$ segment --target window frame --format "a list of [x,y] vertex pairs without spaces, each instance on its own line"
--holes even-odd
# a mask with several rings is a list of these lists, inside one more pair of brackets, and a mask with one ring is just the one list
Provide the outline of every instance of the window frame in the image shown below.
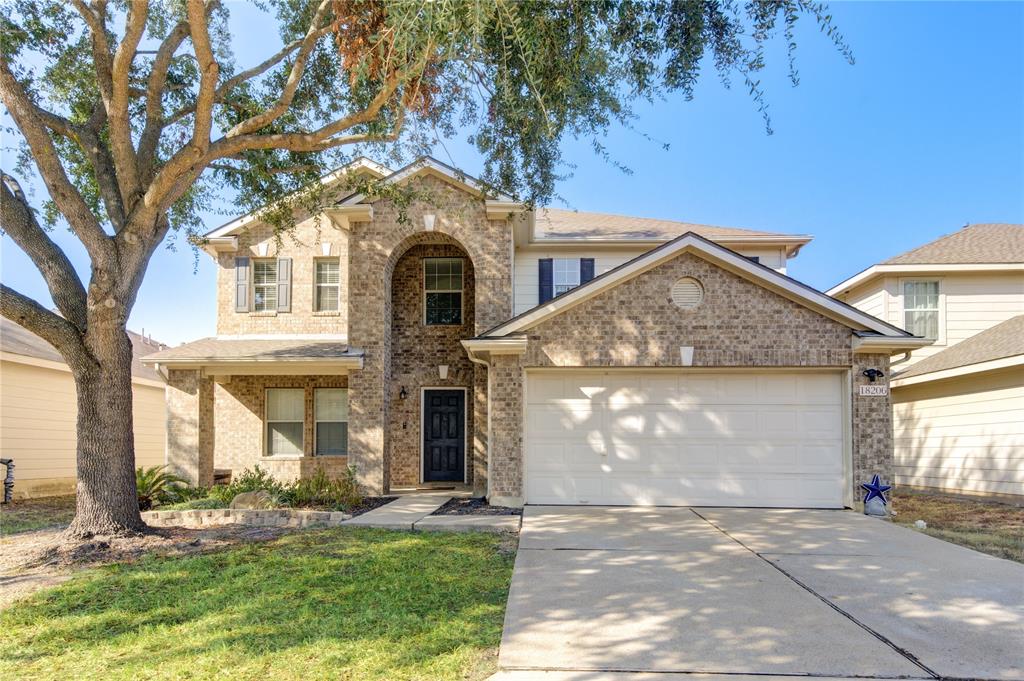
[[[899,300],[900,328],[906,328],[906,316],[908,311],[907,304],[906,284],[913,283],[934,283],[937,287],[937,301],[935,310],[937,314],[937,336],[931,345],[938,346],[946,344],[945,296],[943,282],[943,278],[934,276],[924,276],[920,277],[902,277],[898,279]],[[925,311],[931,311],[931,309],[926,309]]]
[[[340,313],[341,307],[341,300],[340,296],[341,286],[341,276],[340,257],[322,257],[318,258],[314,258],[313,277],[313,298],[312,302],[313,312],[324,313]],[[322,263],[333,263],[337,265],[338,269],[338,282],[335,284],[321,284],[318,280],[319,268]],[[333,287],[337,289],[336,304],[336,309],[322,309],[319,305],[319,299],[318,295],[321,287]]]
[[[263,431],[263,456],[267,458],[284,459],[300,458],[305,456],[306,446],[305,430],[307,411],[305,388],[299,387],[269,386],[264,388]],[[275,390],[284,390],[302,393],[302,421],[276,419],[272,422],[269,418],[269,393]],[[270,423],[301,423],[301,442],[298,453],[270,453]]]
[[[581,285],[582,279],[582,269],[581,258],[552,258],[552,293],[553,299],[565,294]],[[559,263],[575,263],[575,283],[568,282],[559,284],[558,280],[559,270]],[[559,286],[569,286],[563,291],[559,292]]]
[[[350,445],[348,429],[348,425],[350,421],[349,400],[350,395],[348,387],[319,387],[314,389],[312,414],[313,426],[313,456],[326,456],[331,457],[342,456],[349,457]],[[325,390],[340,390],[344,392],[345,396],[345,407],[346,418],[342,421],[323,421],[323,423],[344,423],[346,432],[346,451],[342,454],[321,454],[318,450],[319,441],[318,436],[318,430],[321,422],[317,416],[317,404],[318,394]]]
[[[251,281],[252,279],[251,289],[252,303],[250,311],[260,313],[277,312],[279,302],[278,299],[278,288],[280,281],[280,267],[277,258],[255,258],[251,259],[252,273]],[[271,284],[256,284],[257,277],[256,272],[258,264],[266,264],[269,263],[273,264],[274,270],[274,282]],[[264,306],[262,309],[258,307],[257,296],[257,286],[262,287],[270,287],[273,292],[273,305],[269,307]]]
[[[425,326],[462,326],[465,322],[465,279],[466,275],[465,258],[458,256],[423,257],[421,270],[423,275],[422,294],[422,321]],[[443,293],[447,294],[458,293],[460,302],[459,311],[459,322],[454,324],[431,323],[427,317],[428,312],[427,299],[429,293]],[[460,261],[460,289],[441,289],[427,290],[427,262],[440,260]]]

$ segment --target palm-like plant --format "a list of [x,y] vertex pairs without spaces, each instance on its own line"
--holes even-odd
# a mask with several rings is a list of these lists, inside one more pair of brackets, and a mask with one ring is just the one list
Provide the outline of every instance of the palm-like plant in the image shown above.
[[166,465],[161,465],[148,468],[138,467],[136,471],[136,482],[138,503],[141,511],[150,510],[153,506],[175,500],[179,486],[187,486],[187,480],[166,471]]

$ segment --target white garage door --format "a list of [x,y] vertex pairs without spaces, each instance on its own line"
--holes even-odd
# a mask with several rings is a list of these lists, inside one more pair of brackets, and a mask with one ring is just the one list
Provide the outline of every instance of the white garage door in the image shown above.
[[566,370],[528,373],[525,452],[526,503],[539,504],[666,505],[794,507],[842,508],[844,487],[842,377],[838,372],[718,373],[699,372],[598,372]]

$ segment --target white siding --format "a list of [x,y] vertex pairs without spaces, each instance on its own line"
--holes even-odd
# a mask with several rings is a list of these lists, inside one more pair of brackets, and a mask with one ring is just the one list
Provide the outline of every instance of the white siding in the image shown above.
[[894,275],[880,277],[837,298],[901,328],[904,323],[903,314],[902,279],[940,279],[940,342],[914,351],[910,361],[900,365],[901,370],[920,360],[937,353],[999,323],[1024,313],[1024,272],[982,273],[948,273],[942,274],[901,277]]
[[[595,258],[595,277],[636,258],[651,249],[647,247],[639,248],[608,249],[604,248],[547,250],[540,247],[516,250],[514,260],[514,315],[520,314],[536,306],[539,301],[538,278],[538,260],[545,258]],[[786,270],[786,260],[781,249],[744,249],[737,251],[746,256],[759,258],[760,263],[784,274]]]
[[895,390],[893,396],[896,469],[896,483],[968,492],[1024,495],[1024,373],[1018,368],[1011,371],[994,372]]
[[[0,456],[15,460],[15,495],[72,492],[76,473],[76,441],[75,426],[77,411],[74,383],[70,372],[5,361],[0,364]],[[133,409],[137,466],[162,465],[165,460],[166,422],[164,388],[137,384],[134,388]]]

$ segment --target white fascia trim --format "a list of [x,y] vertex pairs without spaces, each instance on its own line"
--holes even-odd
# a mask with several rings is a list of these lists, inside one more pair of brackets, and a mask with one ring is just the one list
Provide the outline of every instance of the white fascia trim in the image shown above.
[[[70,373],[72,371],[65,363],[61,362],[7,352],[0,352],[0,361],[10,362],[20,364]],[[165,383],[155,380],[132,376],[132,384],[160,388],[166,388]]]
[[560,296],[545,305],[538,307],[487,332],[486,337],[501,336],[521,331],[537,324],[569,307],[579,304],[610,288],[647,271],[675,257],[687,250],[696,251],[712,262],[758,283],[766,288],[857,329],[868,329],[891,337],[910,338],[902,330],[834,299],[773,270],[762,266],[716,243],[692,233],[687,233],[597,278],[593,281]]
[[[391,174],[383,180],[388,184],[394,184],[410,178],[425,172],[435,172],[457,185],[479,194],[484,194],[484,187],[474,179],[430,157],[426,157],[411,164],[405,168]],[[340,205],[349,205],[361,203],[366,200],[366,196],[362,194],[355,194],[344,199]],[[498,193],[497,200],[508,202],[514,202],[513,197],[503,193]]]
[[1014,367],[1024,365],[1024,355],[1018,355],[939,371],[927,373],[906,378],[895,378],[891,380],[891,387],[896,388],[957,377],[989,371]]
[[305,341],[309,340],[318,341],[345,342],[346,344],[348,340],[346,334],[220,334],[214,337],[217,340],[300,340]]
[[826,293],[831,296],[843,293],[855,287],[876,276],[888,274],[923,274],[930,273],[939,274],[959,272],[1016,271],[1024,271],[1024,263],[991,263],[987,264],[908,264],[874,265],[829,289]]
[[502,220],[507,219],[512,214],[524,212],[526,208],[525,204],[516,201],[494,200],[486,200],[485,205],[486,215],[489,220]]
[[522,335],[513,337],[467,339],[460,342],[470,355],[471,359],[480,357],[480,353],[488,353],[492,356],[497,355],[522,355],[528,348],[528,339]]
[[853,344],[853,352],[859,354],[885,353],[893,354],[906,352],[933,344],[934,340],[918,337],[903,337],[884,336],[880,337],[855,337]]
[[[360,157],[352,162],[335,170],[319,179],[318,183],[324,187],[332,184],[348,173],[365,170],[375,175],[379,178],[393,174],[392,170],[365,157]],[[205,235],[207,240],[230,235],[255,220],[260,211],[253,211],[209,232]]]
[[295,358],[260,358],[248,357],[214,358],[209,357],[183,358],[164,360],[143,358],[142,362],[158,368],[177,369],[203,369],[215,373],[240,373],[266,371],[268,367],[280,367],[280,370],[272,372],[284,375],[295,375],[306,374],[314,370],[349,369],[363,369],[363,356],[345,356],[335,358]]

